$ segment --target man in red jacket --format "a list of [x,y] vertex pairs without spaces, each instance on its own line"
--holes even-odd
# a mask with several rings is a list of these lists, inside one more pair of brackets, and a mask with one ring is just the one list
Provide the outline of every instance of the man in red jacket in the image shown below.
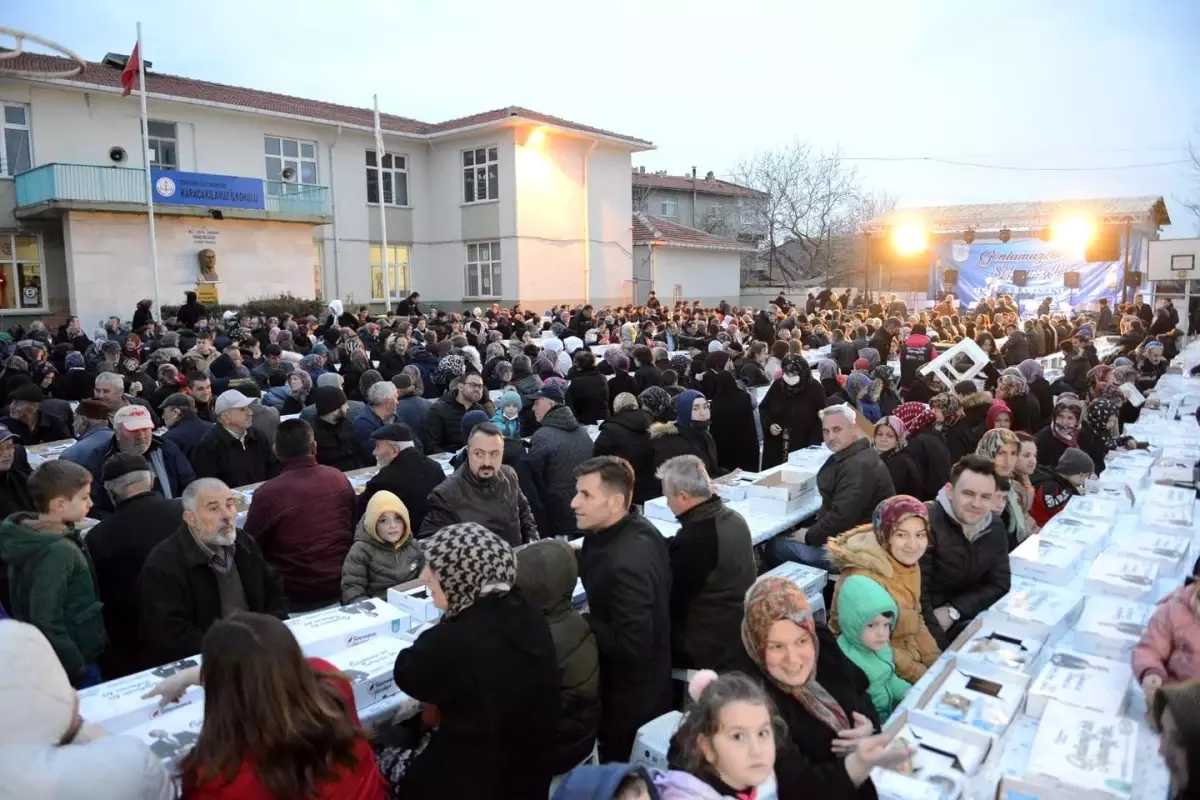
[[298,419],[281,422],[273,447],[281,463],[281,474],[262,484],[254,493],[244,530],[256,539],[267,562],[280,573],[291,612],[304,611],[339,602],[342,565],[354,538],[356,495],[346,476],[334,468],[317,464],[314,434],[307,422]]

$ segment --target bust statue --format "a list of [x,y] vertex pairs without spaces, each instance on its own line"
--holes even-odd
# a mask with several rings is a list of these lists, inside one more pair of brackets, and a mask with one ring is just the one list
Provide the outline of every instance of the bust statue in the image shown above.
[[220,281],[215,269],[216,263],[216,252],[208,247],[199,251],[197,255],[200,269],[199,282],[207,283]]

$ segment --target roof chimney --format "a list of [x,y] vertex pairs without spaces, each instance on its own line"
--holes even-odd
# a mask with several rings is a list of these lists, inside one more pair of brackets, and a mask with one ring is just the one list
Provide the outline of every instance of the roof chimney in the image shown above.
[[706,173],[705,181],[710,183],[714,181],[714,172],[710,171]]

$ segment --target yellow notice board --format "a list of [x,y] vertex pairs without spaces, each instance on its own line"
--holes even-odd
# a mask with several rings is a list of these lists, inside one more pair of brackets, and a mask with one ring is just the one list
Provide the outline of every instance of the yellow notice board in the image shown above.
[[219,304],[218,291],[218,286],[214,283],[201,283],[196,286],[197,301],[202,304],[207,305],[214,305]]

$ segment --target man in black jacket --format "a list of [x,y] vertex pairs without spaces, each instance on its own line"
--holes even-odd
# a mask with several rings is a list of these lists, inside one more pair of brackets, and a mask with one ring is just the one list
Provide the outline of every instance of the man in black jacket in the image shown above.
[[881,501],[896,494],[890,472],[858,428],[854,410],[845,405],[835,405],[822,410],[820,414],[824,443],[833,453],[820,468],[817,475],[817,486],[822,501],[816,522],[806,529],[802,528],[787,536],[779,536],[772,539],[768,549],[775,562],[794,561],[828,570],[832,567],[824,548],[829,538],[840,534],[855,526],[872,521],[873,510]]
[[595,635],[600,658],[602,720],[600,727],[600,756],[603,761],[627,761],[639,727],[668,710],[671,704],[670,563],[664,538],[651,523],[630,507],[634,484],[633,468],[623,459],[606,455],[587,460],[576,468],[577,492],[571,504],[579,529],[585,532],[579,559],[580,574],[589,603],[588,621]]
[[177,392],[168,396],[159,407],[164,423],[168,428],[163,438],[176,444],[190,460],[198,443],[213,427],[213,423],[200,419],[197,413],[195,401],[191,395]]
[[317,416],[312,425],[317,448],[316,459],[319,464],[332,467],[344,472],[361,468],[365,465],[351,423],[348,418],[348,401],[342,389],[334,386],[321,386],[311,393]]
[[461,421],[464,414],[471,410],[485,410],[480,403],[484,389],[484,380],[479,374],[471,373],[464,376],[430,407],[426,420],[426,431],[422,441],[427,455],[442,452],[456,452],[463,446]]
[[998,490],[993,462],[983,456],[967,455],[952,468],[949,482],[927,506],[929,513],[929,546],[921,560],[922,610],[928,628],[943,649],[978,615],[1008,593],[1011,581],[1007,534],[999,515],[992,512]]
[[371,434],[376,462],[382,469],[368,481],[358,501],[357,517],[361,519],[372,496],[379,491],[389,491],[399,497],[408,510],[412,531],[419,531],[423,525],[430,493],[447,478],[440,464],[424,455],[415,445],[413,432],[407,424],[399,422],[380,427]]
[[0,419],[0,423],[18,436],[22,445],[28,446],[71,439],[71,430],[66,419],[42,411],[42,403],[45,398],[42,391],[33,383],[23,383],[8,393],[9,407],[8,414]]
[[840,373],[848,376],[853,370],[853,365],[858,356],[855,346],[850,342],[845,340],[844,333],[841,328],[834,328],[832,332],[832,339],[830,347],[830,356],[838,365]]
[[213,409],[218,423],[196,445],[191,459],[198,478],[218,478],[228,486],[238,487],[265,481],[279,473],[279,464],[267,439],[252,428],[252,411],[249,407],[253,400],[235,389],[224,391],[218,398]]
[[142,651],[153,664],[174,661],[200,653],[204,635],[214,622],[242,609],[287,619],[288,612],[286,596],[279,575],[267,564],[255,540],[236,529],[237,505],[228,486],[216,479],[201,479],[193,482],[183,494],[183,525],[150,552],[137,582],[140,606],[139,637]]
[[743,614],[743,600],[757,574],[750,529],[742,516],[726,506],[720,497],[713,493],[710,478],[700,458],[685,455],[669,459],[658,470],[667,504],[681,525],[678,533],[667,542],[672,574],[670,599],[672,659],[673,667],[687,669],[717,669],[724,664],[740,641],[739,635]]
[[107,459],[102,468],[103,486],[115,504],[115,512],[88,531],[85,543],[90,554],[103,608],[103,613],[109,644],[101,659],[102,672],[109,679],[119,678],[158,664],[144,657],[138,643],[139,605],[134,586],[150,552],[179,528],[184,508],[179,498],[168,500],[154,491],[155,477],[148,462],[142,456],[120,453]]

